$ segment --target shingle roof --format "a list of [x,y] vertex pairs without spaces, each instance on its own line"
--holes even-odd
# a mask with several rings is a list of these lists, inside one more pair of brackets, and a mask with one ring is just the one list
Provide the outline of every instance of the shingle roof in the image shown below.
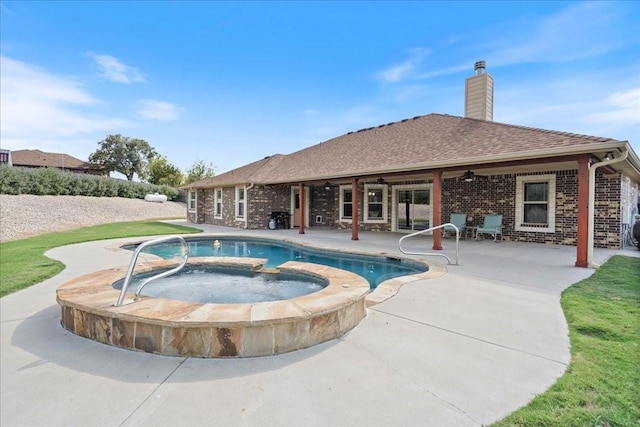
[[623,143],[613,139],[526,127],[440,114],[430,114],[349,133],[278,158],[278,162],[256,174],[243,174],[245,168],[255,168],[259,161],[213,178],[206,186],[255,182],[264,184],[294,182],[392,172],[459,166],[506,160],[530,159],[579,153]]
[[25,150],[11,151],[13,166],[23,166],[52,167],[68,169],[86,169],[90,167],[88,163],[64,153],[50,153],[39,150]]
[[276,154],[232,170],[225,173],[198,181],[184,187],[187,188],[210,188],[213,186],[225,186],[255,182],[263,182],[268,181],[270,175],[280,162],[284,156],[279,154]]

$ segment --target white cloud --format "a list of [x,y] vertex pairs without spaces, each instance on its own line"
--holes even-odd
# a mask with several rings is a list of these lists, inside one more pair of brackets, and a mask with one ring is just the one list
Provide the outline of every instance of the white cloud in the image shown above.
[[[577,3],[543,19],[511,21],[489,27],[482,27],[463,35],[458,35],[447,40],[444,48],[450,53],[452,39],[457,46],[474,46],[475,51],[479,52],[476,59],[485,59],[490,68],[521,64],[570,62],[598,56],[619,48],[625,41],[632,44],[634,35],[623,33],[616,21],[623,12],[617,7],[605,2],[584,2]],[[464,64],[425,71],[418,66],[425,53],[418,50],[406,61],[381,72],[376,76],[381,80],[387,82],[397,82],[412,77],[416,79],[428,79],[455,74],[470,70],[470,61],[464,58]],[[433,51],[428,53],[443,55],[444,52]]]
[[163,101],[148,99],[138,101],[138,114],[144,118],[149,119],[163,121],[169,121],[176,120],[179,116],[181,109],[173,104]]
[[100,69],[101,75],[110,81],[127,84],[135,82],[145,82],[145,77],[139,69],[124,64],[114,57],[110,55],[100,55],[89,52],[89,56],[96,62]]
[[606,104],[601,107],[604,111],[598,111],[587,116],[588,120],[593,120],[601,122],[610,122],[636,124],[640,124],[640,88],[634,88],[626,90],[618,91],[610,95],[606,100]]
[[[55,147],[72,146],[90,134],[128,125],[128,121],[121,118],[100,116],[89,112],[102,103],[86,91],[76,79],[62,76],[58,76],[29,64],[12,59],[5,56],[0,56],[0,84],[2,88],[0,95],[0,140],[3,147],[8,149],[39,148],[45,150]],[[72,150],[66,151],[73,155]]]
[[549,15],[540,21],[511,23],[501,31],[494,46],[489,48],[486,57],[493,65],[504,65],[543,62],[568,62],[597,56],[611,51],[619,47],[627,37],[618,30],[617,21],[620,10],[607,2],[582,2],[570,6],[553,15]]
[[605,70],[553,80],[541,80],[524,85],[516,82],[503,84],[495,95],[494,120],[501,122],[617,139],[626,140],[636,147],[639,142],[637,138],[640,133],[640,89],[634,73],[630,73],[628,69]]
[[385,82],[392,83],[398,82],[403,79],[407,76],[413,71],[414,67],[413,61],[408,60],[403,63],[377,73],[377,78]]
[[403,62],[376,73],[376,78],[386,83],[397,83],[413,75],[417,66],[423,58],[431,52],[425,48],[413,48],[408,50],[409,58]]
[[316,109],[307,109],[303,110],[303,115],[310,116],[314,116],[320,114],[320,111]]

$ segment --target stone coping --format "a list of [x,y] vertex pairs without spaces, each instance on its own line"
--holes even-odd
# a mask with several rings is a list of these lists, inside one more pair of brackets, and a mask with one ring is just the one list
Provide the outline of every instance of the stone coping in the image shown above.
[[[304,348],[339,337],[357,325],[365,315],[365,298],[369,292],[369,283],[357,274],[335,268],[316,264],[289,261],[277,267],[279,271],[288,271],[318,276],[326,279],[329,285],[317,292],[287,300],[244,304],[203,304],[143,296],[134,301],[132,292],[128,292],[122,307],[113,306],[120,292],[112,287],[113,283],[126,275],[127,266],[96,272],[73,279],[60,286],[57,291],[57,301],[62,311],[61,325],[75,334],[110,345],[154,353],[176,356],[211,357],[245,357],[277,354]],[[265,259],[221,257],[194,257],[189,260],[190,264],[229,266],[259,270]],[[135,272],[145,272],[152,269],[176,265],[174,260],[154,260],[140,265]]]

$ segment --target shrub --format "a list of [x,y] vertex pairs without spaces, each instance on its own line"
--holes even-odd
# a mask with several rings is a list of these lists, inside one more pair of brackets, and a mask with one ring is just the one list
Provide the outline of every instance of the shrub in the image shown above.
[[178,190],[167,185],[160,186],[117,179],[101,176],[78,174],[67,172],[54,168],[43,168],[35,169],[10,167],[6,165],[0,165],[0,194],[9,194],[16,195],[23,194],[46,195],[78,195],[100,197],[121,197],[142,199],[148,193],[158,193],[166,195],[168,200],[176,200],[179,194]]

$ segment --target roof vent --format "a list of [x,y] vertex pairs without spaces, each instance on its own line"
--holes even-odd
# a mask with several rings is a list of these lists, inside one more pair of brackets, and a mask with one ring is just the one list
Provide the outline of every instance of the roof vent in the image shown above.
[[485,73],[486,71],[486,62],[484,61],[477,61],[474,65],[474,70],[476,71],[476,75],[480,75]]

